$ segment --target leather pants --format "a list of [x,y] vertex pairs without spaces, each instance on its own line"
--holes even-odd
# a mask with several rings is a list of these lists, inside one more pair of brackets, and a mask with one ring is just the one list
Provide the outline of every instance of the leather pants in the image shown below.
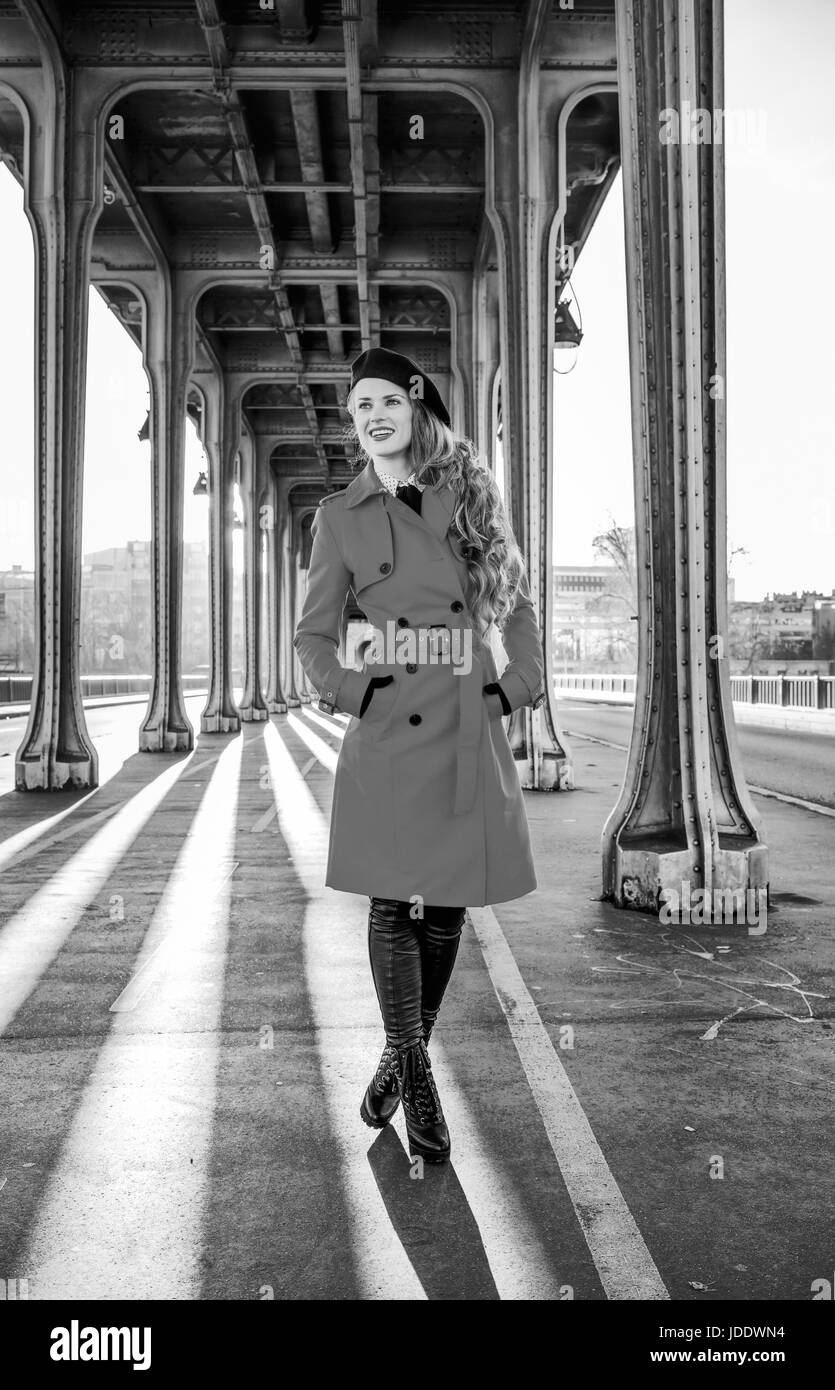
[[369,952],[371,967],[388,1043],[396,1047],[413,1046],[432,1031],[455,962],[466,908],[424,905],[422,918],[413,919],[410,915],[413,905],[407,901],[371,897],[369,917]]

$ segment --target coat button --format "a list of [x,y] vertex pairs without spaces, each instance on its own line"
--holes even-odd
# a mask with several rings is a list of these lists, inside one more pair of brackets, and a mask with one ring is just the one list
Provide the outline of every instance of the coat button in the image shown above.
[[456,600],[451,603],[450,607],[452,612],[458,613],[462,611],[464,606],[463,602]]
[[404,617],[398,617],[397,622],[398,627],[408,627],[408,618]]
[[383,562],[379,567],[380,574],[388,574],[391,569],[391,564],[387,562]]
[[405,669],[407,673],[412,674],[416,673],[418,669],[417,664],[413,663],[407,663]]
[[419,725],[422,721],[422,717],[418,714],[412,714],[409,718],[410,724],[415,725]]

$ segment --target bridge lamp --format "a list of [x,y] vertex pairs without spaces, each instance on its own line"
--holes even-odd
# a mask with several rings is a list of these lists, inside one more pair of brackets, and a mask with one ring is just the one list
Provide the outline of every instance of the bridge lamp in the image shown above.
[[[568,299],[559,299],[555,312],[554,369],[558,374],[566,375],[575,368],[578,354],[577,350],[583,337],[582,320],[579,303],[572,290],[572,296],[580,318],[579,327],[570,309]],[[559,365],[567,361],[571,364],[566,367]]]

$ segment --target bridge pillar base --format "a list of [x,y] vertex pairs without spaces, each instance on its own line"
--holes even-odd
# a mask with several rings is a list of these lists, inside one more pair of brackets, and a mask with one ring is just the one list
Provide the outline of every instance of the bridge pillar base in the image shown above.
[[140,752],[190,752],[194,746],[194,733],[190,725],[184,728],[172,728],[161,725],[150,727],[146,725],[140,728],[138,746]]
[[241,718],[239,714],[205,713],[201,716],[200,727],[201,733],[240,733]]
[[569,750],[554,734],[550,726],[550,714],[546,715],[543,707],[536,709],[527,706],[517,709],[510,717],[508,735],[523,790],[562,791],[574,789],[574,769]]
[[268,720],[269,716],[269,711],[266,705],[257,705],[253,704],[247,706],[243,705],[239,707],[240,711],[240,717],[243,722],[264,722]]
[[[685,847],[666,850],[635,845],[616,847],[611,888],[606,896],[616,907],[657,914],[662,906],[661,893],[676,893],[677,899],[666,898],[667,905],[674,906],[675,902],[686,903],[699,891],[719,891],[744,892],[748,890],[768,889],[768,851],[765,845],[753,843],[743,847],[716,851],[713,860],[712,884],[707,885],[695,870],[693,853]],[[710,919],[706,912],[703,925],[710,925]]]
[[91,789],[98,786],[98,760],[94,750],[87,753],[80,752],[77,758],[26,757],[17,759],[15,766],[15,787],[20,791],[79,789]]

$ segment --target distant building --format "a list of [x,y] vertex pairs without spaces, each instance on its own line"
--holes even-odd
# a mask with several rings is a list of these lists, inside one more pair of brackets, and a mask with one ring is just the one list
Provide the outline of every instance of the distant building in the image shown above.
[[631,603],[623,592],[624,586],[620,570],[614,565],[574,566],[553,566],[553,646],[556,671],[567,671],[600,664],[617,665],[627,662],[635,636],[630,614]]
[[729,604],[729,641],[732,670],[738,673],[774,673],[773,668],[795,669],[798,662],[824,662],[835,658],[835,589],[829,596],[816,591],[794,591],[790,593],[773,592],[758,602],[742,602]]
[[33,668],[35,623],[34,606],[34,572],[14,564],[10,569],[0,571],[0,670],[9,673],[19,672],[29,674]]
[[[131,541],[124,546],[88,553],[82,559],[82,673],[89,674],[105,671],[132,674],[150,673],[152,666],[151,607],[151,541]],[[186,673],[208,661],[209,639],[208,547],[205,541],[183,543],[182,670]]]
[[835,663],[835,589],[831,597],[815,600],[812,615],[812,639],[813,657]]

